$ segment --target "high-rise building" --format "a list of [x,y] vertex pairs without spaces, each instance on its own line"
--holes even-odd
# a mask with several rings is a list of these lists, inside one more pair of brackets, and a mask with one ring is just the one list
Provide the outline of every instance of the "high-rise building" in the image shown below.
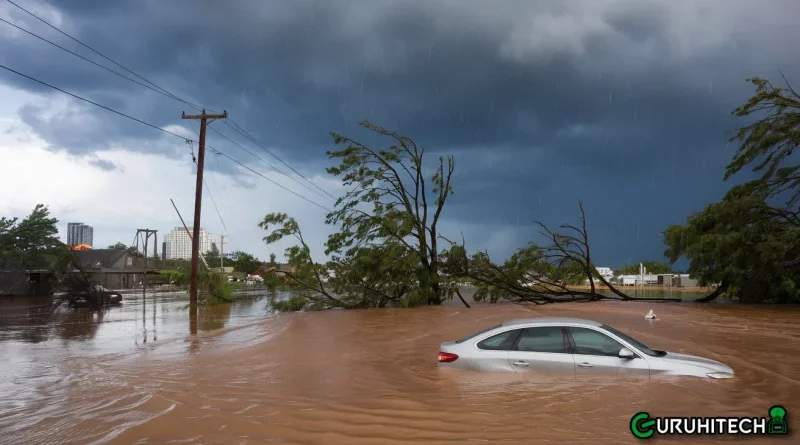
[[85,244],[93,247],[93,227],[79,222],[77,223],[68,223],[67,234],[67,245],[74,246]]
[[[192,255],[192,243],[189,235],[183,227],[177,227],[166,234],[164,243],[165,243],[164,253],[167,260],[174,259],[185,259],[190,260]],[[212,234],[201,227],[199,239],[200,243],[199,248],[200,253],[204,254],[211,250],[212,240]],[[191,226],[188,229],[190,233],[194,230]]]

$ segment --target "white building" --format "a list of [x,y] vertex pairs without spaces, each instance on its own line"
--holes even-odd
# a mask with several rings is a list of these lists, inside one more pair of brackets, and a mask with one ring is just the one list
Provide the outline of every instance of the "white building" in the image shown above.
[[[597,273],[607,281],[611,281],[614,277],[614,273],[612,269],[608,267],[596,267]],[[598,278],[593,278],[594,284],[600,284],[601,282]],[[589,280],[588,278],[584,281],[588,286]]]
[[607,280],[610,280],[614,278],[614,272],[611,268],[607,267],[596,267],[598,274]]
[[[166,259],[185,259],[190,260],[192,256],[192,245],[191,238],[183,227],[177,227],[166,234],[164,243],[165,247],[164,250]],[[212,234],[201,227],[199,239],[200,241],[199,250],[202,255],[210,251],[213,243]],[[190,233],[194,230],[191,226],[188,229]]]
[[618,281],[621,285],[626,286],[635,286],[650,285],[654,285],[658,284],[658,275],[649,274],[635,275],[621,275],[618,277]]

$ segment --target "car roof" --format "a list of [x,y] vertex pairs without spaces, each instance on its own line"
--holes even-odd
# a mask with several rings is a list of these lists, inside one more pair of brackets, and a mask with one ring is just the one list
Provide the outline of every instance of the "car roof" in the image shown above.
[[509,320],[502,323],[502,326],[521,325],[523,324],[528,325],[554,325],[577,324],[599,327],[603,324],[596,321],[586,319],[562,317],[536,317],[538,318],[520,319]]

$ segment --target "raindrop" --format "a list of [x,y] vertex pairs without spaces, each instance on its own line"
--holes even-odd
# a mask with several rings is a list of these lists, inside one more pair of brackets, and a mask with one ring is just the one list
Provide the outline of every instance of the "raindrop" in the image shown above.
[[432,55],[432,47],[433,46],[429,47],[428,55],[428,59],[430,62]]
[[711,80],[709,82],[709,94],[712,94],[712,91],[713,87],[712,89],[713,84]]
[[639,240],[640,231],[640,227],[638,224],[637,227],[636,239]]
[[519,228],[519,222],[520,224],[519,217],[520,216],[517,216],[516,225],[517,228]]
[[284,52],[287,52],[288,46],[288,39],[285,40]]
[[610,90],[609,92],[609,103],[613,103],[612,97],[612,93]]
[[490,103],[489,114],[491,114],[493,113],[494,105],[494,99],[493,97]]

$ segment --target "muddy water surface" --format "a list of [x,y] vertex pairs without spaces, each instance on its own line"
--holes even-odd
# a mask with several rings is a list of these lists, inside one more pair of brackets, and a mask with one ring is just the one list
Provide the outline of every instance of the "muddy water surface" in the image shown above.
[[[3,384],[0,388],[0,443],[19,444],[67,443],[162,444],[166,443],[249,444],[272,442],[304,444],[585,443],[636,443],[627,427],[632,414],[643,410],[655,415],[696,415],[765,416],[770,405],[783,404],[789,411],[790,431],[800,429],[794,417],[800,416],[800,336],[797,330],[800,313],[796,308],[750,307],[727,305],[653,304],[659,321],[644,320],[650,304],[580,303],[528,308],[512,305],[347,311],[272,316],[262,300],[220,308],[221,314],[200,316],[200,335],[189,337],[180,304],[161,312],[159,336],[144,346],[141,327],[110,323],[80,335],[42,334],[38,342],[24,341],[10,334],[20,330],[6,325],[0,351]],[[436,368],[437,345],[508,319],[534,316],[569,316],[594,319],[619,328],[654,348],[705,356],[729,364],[738,374],[731,380],[602,381],[538,380],[527,375],[489,374]],[[756,443],[792,443],[792,438],[727,439],[729,438],[659,438],[658,443],[711,443],[741,440]]]

